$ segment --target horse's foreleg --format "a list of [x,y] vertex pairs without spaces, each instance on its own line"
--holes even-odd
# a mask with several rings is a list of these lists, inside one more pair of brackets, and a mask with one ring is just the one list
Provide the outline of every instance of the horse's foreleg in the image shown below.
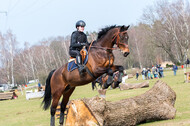
[[64,121],[64,114],[66,107],[67,104],[69,100],[69,98],[73,92],[75,88],[76,87],[73,87],[69,89],[63,94],[63,98],[61,103],[61,107],[60,120],[59,119],[60,126],[62,126]]
[[107,75],[108,73],[108,79],[106,83],[110,86],[113,82],[113,73],[112,69],[108,69]]
[[108,78],[106,82],[103,87],[103,89],[107,89],[113,82],[113,73],[112,69],[109,69],[107,70]]
[[58,103],[60,98],[62,94],[60,91],[59,93],[53,94],[53,99],[51,107],[51,115],[50,126],[55,126],[55,114]]
[[113,65],[111,68],[113,71],[114,72],[118,71],[122,73],[123,73],[124,69],[123,66],[117,65]]
[[115,86],[116,88],[119,84],[120,83],[122,82],[122,78],[124,69],[123,66],[120,66],[116,65],[118,66],[114,66],[111,68],[114,72],[119,71],[117,82],[116,84],[115,82]]

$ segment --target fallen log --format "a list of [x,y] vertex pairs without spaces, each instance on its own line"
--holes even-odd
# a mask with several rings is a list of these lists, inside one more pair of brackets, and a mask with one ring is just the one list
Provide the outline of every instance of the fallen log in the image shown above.
[[154,121],[159,120],[173,119],[174,118],[176,113],[176,109],[174,107],[176,96],[175,92],[165,83],[161,81],[157,81],[153,87],[142,95],[131,98],[125,99],[115,102],[111,102],[107,101],[103,98],[96,97],[88,99],[78,100],[74,100],[70,102],[67,116],[65,125],[68,126],[74,125],[77,126],[85,125],[86,126],[92,126],[90,125],[97,126],[120,126],[135,125],[140,123],[143,122],[154,120]]
[[126,83],[124,83],[120,84],[120,90],[127,90],[131,89],[142,88],[149,87],[149,81],[144,81],[146,82],[132,84]]
[[133,74],[128,74],[128,79],[130,79],[134,77]]

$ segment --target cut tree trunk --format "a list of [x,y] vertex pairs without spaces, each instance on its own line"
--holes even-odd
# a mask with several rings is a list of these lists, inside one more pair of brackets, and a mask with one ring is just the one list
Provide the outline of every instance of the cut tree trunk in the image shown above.
[[174,107],[176,96],[175,92],[165,83],[161,81],[157,81],[153,87],[142,95],[131,98],[125,99],[115,102],[109,102],[102,98],[96,97],[88,99],[78,100],[74,100],[70,103],[67,117],[66,122],[66,126],[92,126],[90,125],[97,126],[120,126],[135,125],[140,123],[143,122],[154,120],[154,121],[159,120],[163,120],[172,119],[174,118],[176,113],[176,109]]
[[144,81],[146,82],[132,84],[126,83],[124,83],[120,84],[120,90],[126,90],[131,89],[142,88],[149,87],[149,81]]

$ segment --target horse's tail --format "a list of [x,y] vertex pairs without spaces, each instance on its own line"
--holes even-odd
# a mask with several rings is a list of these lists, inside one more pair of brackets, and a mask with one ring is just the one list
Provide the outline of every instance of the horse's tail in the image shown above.
[[42,102],[44,111],[45,109],[46,111],[49,107],[51,103],[51,98],[52,100],[51,95],[51,90],[50,81],[53,74],[55,70],[52,70],[49,74],[47,79],[46,80],[45,92],[43,101]]

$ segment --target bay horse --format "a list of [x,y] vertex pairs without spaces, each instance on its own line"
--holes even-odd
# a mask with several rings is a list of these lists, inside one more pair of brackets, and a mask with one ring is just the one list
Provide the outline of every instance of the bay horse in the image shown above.
[[[60,119],[59,121],[60,125],[63,125],[64,119],[64,112],[66,108],[66,106],[69,100],[69,98],[75,89],[76,86],[79,86],[87,84],[93,81],[100,76],[106,72],[109,76],[107,84],[109,84],[104,88],[108,88],[111,84],[113,79],[112,76],[114,71],[119,71],[121,77],[122,75],[124,69],[123,67],[118,65],[114,65],[114,60],[113,49],[118,48],[123,52],[124,57],[126,57],[130,53],[128,45],[128,41],[129,37],[127,33],[129,26],[118,26],[114,25],[109,27],[104,28],[98,33],[98,37],[96,41],[91,43],[91,44],[88,49],[88,61],[86,65],[86,68],[87,72],[81,76],[80,75],[78,71],[78,69],[76,69],[71,72],[67,71],[67,67],[68,63],[57,69],[50,72],[47,79],[46,80],[46,84],[44,98],[42,102],[43,106],[43,109],[46,110],[51,106],[50,114],[51,112],[50,126],[54,126],[55,124],[55,116],[56,108],[61,97],[62,96],[63,96],[61,104],[61,108]],[[119,81],[121,82],[121,78],[120,76],[118,80]],[[115,44],[118,47],[114,47]],[[52,103],[51,105],[51,101],[52,99]]]

